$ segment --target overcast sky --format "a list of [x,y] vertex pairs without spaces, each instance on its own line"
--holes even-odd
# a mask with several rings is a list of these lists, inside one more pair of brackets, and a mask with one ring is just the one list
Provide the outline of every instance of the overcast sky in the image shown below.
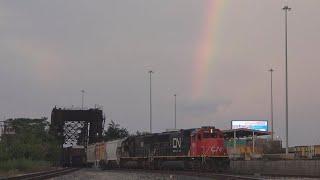
[[[92,107],[96,104],[102,105],[108,121],[112,119],[132,132],[138,130],[146,132],[149,128],[149,81],[148,70],[153,69],[153,128],[156,133],[173,127],[174,109],[173,95],[177,93],[177,124],[179,128],[199,127],[205,125],[213,125],[222,129],[230,129],[230,121],[239,119],[246,120],[263,120],[270,119],[270,75],[267,70],[274,67],[274,118],[276,135],[284,139],[285,118],[284,29],[284,13],[282,9],[285,1],[275,0],[217,0],[218,12],[207,12],[210,1],[200,0],[84,0],[53,1],[37,0],[20,1],[16,0],[1,0],[0,5],[0,114],[1,118],[34,117],[50,116],[52,108],[56,105],[62,107],[81,106],[81,89],[85,90],[85,107]],[[297,145],[320,144],[320,95],[319,72],[320,62],[318,56],[320,44],[320,0],[291,0],[288,5],[293,9],[289,14],[288,24],[289,96],[289,145]],[[195,69],[198,61],[195,55],[199,48],[199,43],[205,38],[204,34],[206,21],[213,21],[213,38],[214,56],[206,67],[207,73],[202,79],[202,87],[197,87],[197,73]],[[200,89],[198,96],[194,95],[194,89]],[[207,17],[209,13],[215,17]]]

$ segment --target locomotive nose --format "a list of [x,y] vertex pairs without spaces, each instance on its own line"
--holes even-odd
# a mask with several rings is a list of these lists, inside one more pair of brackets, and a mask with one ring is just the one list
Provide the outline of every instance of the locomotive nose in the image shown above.
[[219,155],[223,155],[225,154],[224,139],[222,138],[215,138],[217,139],[212,139],[209,146],[210,146],[212,155],[216,156]]

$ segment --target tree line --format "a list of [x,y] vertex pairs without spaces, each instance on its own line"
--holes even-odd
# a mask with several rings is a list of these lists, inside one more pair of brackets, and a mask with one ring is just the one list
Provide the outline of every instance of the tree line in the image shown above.
[[[5,162],[10,160],[21,159],[27,159],[36,161],[41,160],[41,161],[58,162],[61,154],[61,146],[58,141],[54,136],[49,133],[49,129],[50,123],[46,120],[48,119],[44,117],[39,119],[23,118],[9,119],[5,121],[14,129],[14,134],[2,135],[0,142],[0,162]],[[107,129],[104,130],[103,137],[104,141],[108,141],[126,137],[130,136],[128,130],[116,123],[112,120],[108,125]],[[148,134],[145,132],[141,132],[137,131],[136,133],[130,135],[139,135]]]
[[108,127],[104,132],[104,136],[103,134],[104,140],[104,141],[108,141],[118,139],[124,138],[129,136],[133,136],[137,135],[137,136],[149,134],[148,132],[142,131],[137,131],[133,134],[130,134],[126,128],[120,127],[120,125],[116,123],[115,123],[112,119],[110,123],[108,123]]
[[[21,171],[38,169],[38,171],[43,170],[43,168],[54,165],[59,165],[62,152],[61,146],[61,142],[53,135],[49,132],[50,124],[46,117],[41,118],[24,118],[8,119],[4,122],[10,126],[14,133],[7,134],[3,134],[0,139],[0,172],[5,171],[16,170]],[[138,131],[131,135],[126,128],[122,127],[117,123],[111,121],[103,132],[103,141],[109,141],[134,135],[140,135],[149,134],[146,132],[142,132]]]

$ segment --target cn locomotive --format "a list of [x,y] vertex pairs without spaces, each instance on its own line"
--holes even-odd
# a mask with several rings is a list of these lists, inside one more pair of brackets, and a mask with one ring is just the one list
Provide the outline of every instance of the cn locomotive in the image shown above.
[[226,149],[224,146],[224,140],[223,133],[218,129],[212,126],[208,127],[204,127],[191,129],[183,129],[176,131],[149,134],[137,136],[130,136],[126,138],[117,140],[89,145],[87,152],[87,162],[91,165],[95,165],[103,168],[113,168],[117,167],[126,168],[164,169],[181,169],[217,171],[223,171],[229,167],[229,160]]

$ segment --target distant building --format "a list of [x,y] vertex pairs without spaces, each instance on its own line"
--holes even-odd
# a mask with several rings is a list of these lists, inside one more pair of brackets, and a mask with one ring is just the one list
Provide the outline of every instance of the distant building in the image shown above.
[[2,122],[3,129],[2,127],[1,132],[3,134],[9,135],[12,134],[15,134],[15,130],[14,129],[11,125],[11,122],[8,120],[6,120]]

